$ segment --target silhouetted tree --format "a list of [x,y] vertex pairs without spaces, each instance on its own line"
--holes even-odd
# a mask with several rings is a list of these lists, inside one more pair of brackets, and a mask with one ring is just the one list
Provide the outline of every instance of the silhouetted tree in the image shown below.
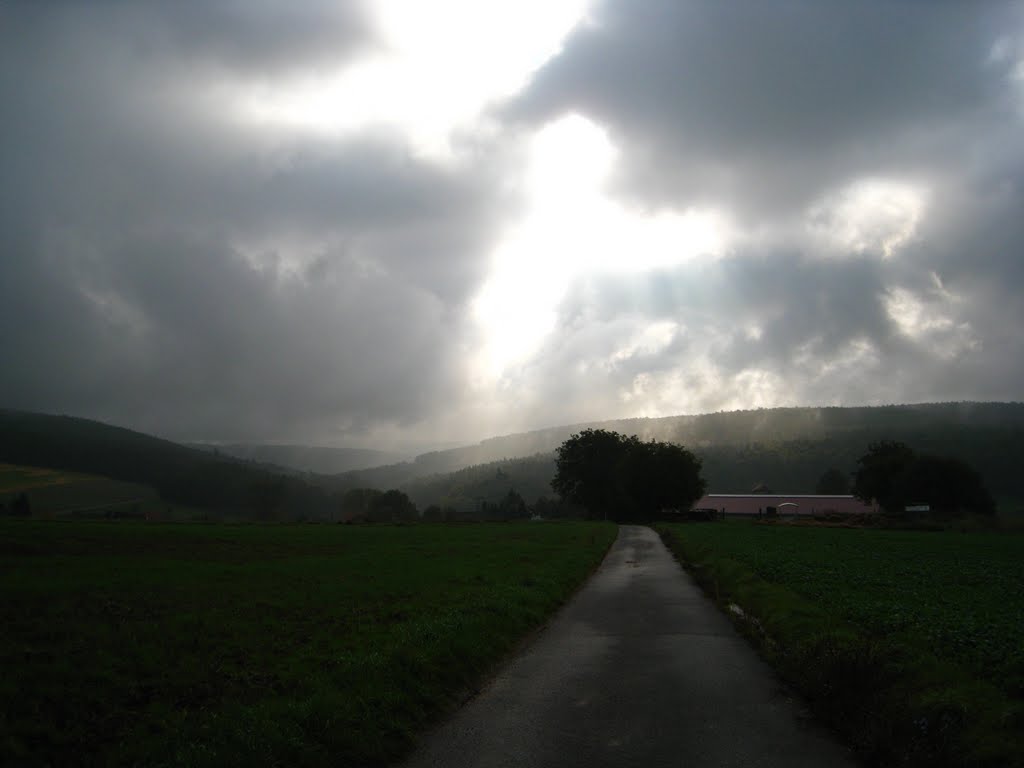
[[524,500],[520,494],[513,489],[509,489],[508,494],[501,500],[500,507],[501,518],[507,520],[529,518],[530,513]]
[[287,491],[284,478],[268,476],[259,480],[251,485],[250,490],[251,505],[258,519],[265,520],[272,519],[278,515],[286,496]]
[[404,492],[392,489],[372,498],[369,505],[368,519],[374,522],[410,522],[418,519],[418,513],[414,504]]
[[616,510],[621,509],[625,499],[620,468],[625,451],[624,443],[628,439],[618,433],[597,429],[587,429],[570,437],[556,449],[556,473],[551,483],[552,487],[562,498],[585,507],[592,518],[614,519]]
[[995,505],[979,474],[965,462],[956,458],[923,454],[916,457],[897,482],[900,494],[906,503],[921,502],[928,504],[932,514],[944,517],[957,517],[967,514],[991,515],[995,513]]
[[622,463],[623,485],[627,498],[629,518],[636,520],[648,520],[667,510],[688,511],[695,501],[704,494],[706,485],[701,476],[701,462],[696,456],[681,446],[669,443],[650,441],[628,440],[625,445],[625,451]]
[[633,520],[650,520],[664,509],[688,509],[704,493],[705,483],[700,474],[701,463],[698,458],[681,446],[653,441],[643,443],[636,435],[627,437],[615,432],[588,429],[572,436],[557,449],[555,476],[551,485],[566,501],[583,506],[590,517],[622,521]]
[[374,499],[382,494],[381,490],[368,488],[354,488],[345,492],[341,499],[341,519],[350,522],[362,522],[368,520],[371,506]]
[[869,445],[868,452],[858,459],[852,490],[853,495],[867,503],[876,502],[887,512],[895,514],[904,512],[906,502],[900,482],[900,478],[914,460],[914,452],[906,445],[897,441],[884,440]]
[[849,492],[850,484],[847,475],[837,468],[833,467],[825,471],[818,480],[815,489],[815,493],[826,495],[843,495]]
[[966,514],[992,515],[995,511],[995,505],[979,474],[962,459],[925,454],[918,455],[906,445],[890,441],[870,445],[868,452],[858,460],[859,468],[855,474],[853,490],[854,495],[867,502],[876,501],[887,513],[903,514],[908,504],[927,504],[933,513],[943,516],[960,516]]
[[11,501],[10,508],[10,513],[12,516],[25,517],[31,516],[31,505],[27,495],[23,491]]
[[536,499],[533,505],[534,513],[544,519],[552,519],[565,518],[578,519],[586,516],[586,511],[583,507],[561,498],[549,498],[544,495]]

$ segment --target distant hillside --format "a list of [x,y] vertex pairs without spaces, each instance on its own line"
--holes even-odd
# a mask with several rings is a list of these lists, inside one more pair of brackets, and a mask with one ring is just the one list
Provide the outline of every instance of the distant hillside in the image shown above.
[[[529,501],[552,496],[553,450],[572,434],[590,426],[683,444],[696,452],[704,461],[704,473],[713,492],[742,492],[762,482],[781,492],[812,492],[821,474],[833,467],[848,475],[871,441],[900,439],[920,451],[961,457],[977,468],[1004,509],[1024,507],[1024,468],[1020,459],[1024,436],[1024,403],[951,403],[860,408],[784,408],[570,425],[484,440],[478,445],[424,454],[411,461],[331,475],[285,473],[281,468],[195,449],[129,430],[83,419],[0,410],[0,462],[91,473],[156,489],[162,499],[177,504],[268,519],[287,517],[330,518],[338,512],[341,492],[354,487],[403,488],[421,508],[434,503],[471,511],[483,502],[496,503],[512,489]],[[259,455],[260,461],[281,456]]]
[[228,444],[193,444],[189,446],[201,450],[302,472],[310,472],[318,474],[337,474],[399,462],[403,459],[402,455],[369,449],[325,447],[300,445],[232,443]]
[[[794,493],[812,493],[825,470],[834,468],[849,476],[870,443],[884,439],[903,440],[919,451],[956,456],[975,466],[1005,510],[1024,506],[1024,468],[1020,459],[1024,436],[1024,404],[966,403],[862,408],[789,408],[596,423],[592,426],[684,444],[701,457],[711,492],[743,492],[762,482],[777,490]],[[552,496],[553,450],[569,435],[591,425],[574,425],[485,441],[479,446],[427,455],[432,466],[457,463],[471,456],[500,456],[498,461],[484,461],[455,471],[416,475],[426,465],[416,462],[368,471],[362,479],[401,486],[418,505],[450,505],[460,510],[471,509],[482,501],[494,503],[513,489],[530,502],[541,496]],[[517,450],[538,449],[526,457],[512,458]]]
[[437,474],[409,481],[401,487],[421,510],[431,505],[450,507],[461,513],[473,513],[483,502],[498,504],[510,490],[514,490],[529,503],[533,503],[537,498],[554,496],[550,483],[555,471],[554,453],[543,453],[530,457],[497,461],[461,469],[451,473]]
[[572,434],[587,428],[601,428],[651,439],[675,442],[691,448],[732,445],[773,444],[802,440],[817,441],[847,435],[874,435],[893,438],[946,429],[973,429],[1024,430],[1024,403],[971,403],[967,402],[870,407],[779,408],[692,415],[600,421],[554,427],[525,433],[490,438],[476,445],[422,454],[413,460],[344,474],[340,479],[346,484],[364,484],[377,487],[408,483],[415,479],[506,459],[522,458],[552,451]]
[[300,516],[330,516],[334,504],[327,490],[295,477],[286,476],[266,468],[194,449],[130,430],[80,418],[0,410],[0,462],[90,473],[121,481],[151,486],[165,501],[223,512],[234,512],[264,519]]

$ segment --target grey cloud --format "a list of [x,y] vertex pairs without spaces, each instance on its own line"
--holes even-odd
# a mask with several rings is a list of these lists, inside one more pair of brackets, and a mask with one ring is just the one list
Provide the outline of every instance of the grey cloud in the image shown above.
[[162,15],[174,43],[187,51],[194,51],[226,65],[248,71],[294,71],[314,66],[337,63],[340,59],[372,44],[373,32],[363,4],[350,0],[339,2],[276,3],[265,0],[256,3],[246,0],[213,3],[197,1],[170,5],[155,3],[156,11]]
[[[998,314],[978,310],[971,302],[942,301],[931,275],[909,268],[902,272],[869,255],[825,263],[798,253],[743,252],[715,262],[691,264],[647,275],[590,277],[578,282],[561,307],[559,326],[533,366],[520,372],[548,421],[582,420],[635,407],[653,407],[658,388],[671,381],[678,399],[656,404],[666,414],[758,404],[756,388],[763,374],[770,376],[768,396],[776,403],[846,404],[984,398],[1014,399],[1020,384],[1020,341],[1010,340]],[[886,311],[886,295],[895,286],[902,286],[927,304],[951,312],[955,323],[969,323],[971,337],[994,342],[956,348],[954,355],[946,357],[924,341],[907,337]],[[652,354],[641,349],[618,357],[641,330],[664,320],[679,324],[675,338]],[[639,380],[650,381],[651,403],[630,403],[627,399]],[[948,342],[948,334],[961,332],[955,328],[940,331],[936,341]]]
[[[313,12],[244,4],[100,5],[40,11],[18,3],[2,12],[0,94],[12,118],[0,123],[0,139],[11,160],[0,183],[0,351],[17,364],[0,379],[0,403],[7,407],[61,411],[102,418],[176,437],[235,439],[340,439],[385,425],[414,425],[461,391],[464,307],[486,267],[478,255],[491,242],[497,197],[486,157],[469,171],[450,170],[417,160],[394,135],[362,133],[344,141],[317,140],[239,122],[228,107],[195,98],[178,78],[179,54],[132,53],[133,44],[155,37],[167,44],[167,28],[205,30],[198,40],[189,32],[181,45],[204,47],[192,75],[217,77],[225,56],[258,68],[309,64],[297,50]],[[273,35],[278,15],[285,17],[281,36]],[[262,52],[265,35],[275,37],[270,50]],[[327,51],[326,37],[307,41]],[[325,9],[324,27],[338,14]],[[130,45],[118,35],[132,31]]]
[[77,54],[115,55],[107,62],[129,67],[155,61],[189,72],[211,67],[240,76],[269,79],[307,72],[311,68],[334,66],[378,43],[365,4],[356,0],[316,0],[300,3],[278,3],[265,0],[187,0],[171,3],[154,0],[92,0],[87,4],[72,0],[50,0],[44,3],[15,0],[0,10],[0,16],[8,33],[5,44],[37,46],[56,52],[66,48]]
[[[644,275],[583,278],[563,304],[559,328],[525,378],[541,390],[537,402],[577,403],[577,418],[632,408],[621,401],[638,379],[684,381],[677,404],[660,403],[671,412],[715,409],[744,398],[744,387],[760,386],[762,372],[770,378],[775,403],[868,403],[981,397],[1018,400],[1024,379],[1024,348],[1013,332],[1024,317],[1021,291],[1024,239],[1020,130],[1024,100],[1011,75],[1015,57],[992,55],[1000,41],[1024,36],[1024,13],[1013,3],[732,3],[605,0],[593,10],[593,22],[579,27],[563,50],[501,114],[512,124],[538,125],[568,111],[579,112],[607,128],[620,153],[614,192],[631,203],[657,208],[719,207],[735,216],[741,235],[725,258]],[[909,179],[927,189],[925,211],[914,235],[891,259],[877,252],[822,252],[804,228],[809,208],[857,178]],[[669,318],[685,330],[654,358],[640,354],[595,366],[647,324]],[[902,322],[889,314],[895,297],[909,301],[917,315]]]
[[606,0],[594,10],[595,23],[580,27],[561,55],[543,69],[520,100],[506,108],[511,118],[538,121],[568,110],[580,111],[607,126],[623,151],[622,192],[655,205],[721,204],[744,206],[749,214],[775,213],[808,204],[824,188],[847,181],[852,173],[928,172],[938,152],[961,149],[979,127],[1008,113],[1004,63],[993,62],[989,54],[1000,32],[1019,15],[1010,4],[916,3],[737,3]]
[[310,434],[326,421],[357,431],[378,422],[405,423],[417,421],[437,400],[457,389],[452,341],[457,334],[438,300],[415,286],[380,274],[358,272],[340,254],[321,269],[315,282],[261,272],[221,244],[169,239],[126,242],[76,273],[40,252],[19,263],[4,262],[0,345],[18,365],[4,379],[4,402],[15,407],[42,408],[53,402],[70,411],[109,418],[180,436],[216,435],[252,439]]
[[[1024,32],[1024,14],[1008,3],[735,3],[604,0],[520,95],[501,106],[486,138],[470,136],[476,163],[445,168],[413,156],[400,135],[375,131],[329,141],[244,121],[229,98],[237,83],[280,83],[354,58],[377,44],[360,4],[124,3],[0,5],[0,143],[6,150],[0,185],[0,350],[8,364],[0,381],[0,406],[66,411],[187,438],[327,440],[393,426],[410,433],[491,407],[468,387],[467,356],[479,341],[467,306],[488,273],[491,249],[519,212],[511,184],[528,130],[572,109],[605,126],[621,152],[613,192],[636,209],[716,206],[735,217],[737,238],[724,255],[639,275],[580,275],[560,305],[557,326],[532,359],[506,375],[492,395],[508,410],[492,423],[524,428],[650,412],[686,412],[754,404],[764,392],[780,403],[854,403],[967,398],[1020,399],[1022,368],[1024,153],[1019,142],[1024,93],[1007,79],[1014,58],[989,55],[1000,37]],[[819,251],[803,220],[809,207],[856,178],[873,176],[918,182],[929,196],[915,235],[895,253]],[[635,342],[653,322],[676,322],[675,334],[651,346]],[[893,295],[910,302],[919,316],[904,327],[888,313]]]

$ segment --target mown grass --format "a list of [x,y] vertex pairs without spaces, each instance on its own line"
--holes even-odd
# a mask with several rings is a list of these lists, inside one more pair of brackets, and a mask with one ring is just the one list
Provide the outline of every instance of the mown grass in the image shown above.
[[743,627],[790,682],[803,691],[819,714],[842,732],[872,764],[920,766],[994,766],[1024,764],[1024,536],[993,533],[915,532],[763,525],[739,522],[696,525],[665,525],[659,529],[669,545],[711,595],[725,605],[735,603],[744,613]]
[[501,657],[566,599],[600,560],[616,534],[613,525],[564,523],[400,527],[193,525],[131,523],[8,521],[0,524],[0,765],[73,765],[110,764],[168,766],[380,765],[407,751],[415,733],[476,685]]

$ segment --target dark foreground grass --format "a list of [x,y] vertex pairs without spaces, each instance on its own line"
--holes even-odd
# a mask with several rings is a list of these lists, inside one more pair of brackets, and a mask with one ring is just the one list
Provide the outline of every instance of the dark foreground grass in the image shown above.
[[409,749],[413,735],[477,684],[503,655],[572,593],[599,561],[616,534],[614,525],[561,523],[399,527],[171,525],[165,524],[10,521],[0,525],[0,765],[76,765],[109,764],[171,766],[380,765]]
[[787,679],[806,695],[817,712],[847,737],[872,764],[910,766],[1024,766],[1024,536],[989,533],[912,532],[764,525],[736,523],[661,526],[663,538],[711,595],[742,610],[742,626]]

